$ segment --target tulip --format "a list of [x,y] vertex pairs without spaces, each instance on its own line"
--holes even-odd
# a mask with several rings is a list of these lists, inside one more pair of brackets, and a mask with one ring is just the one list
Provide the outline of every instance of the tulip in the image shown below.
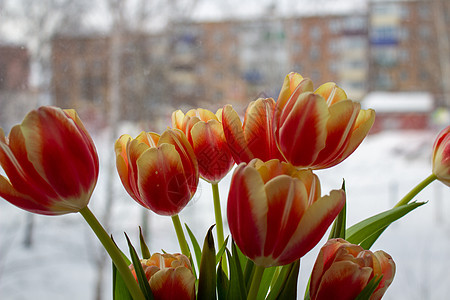
[[217,115],[205,109],[198,108],[188,111],[185,115],[180,109],[172,113],[172,126],[181,130],[185,133],[193,149],[198,161],[199,171],[202,178],[211,183],[218,183],[229,171],[234,163],[233,159],[227,145],[222,126],[221,120],[221,110],[218,111]]
[[227,213],[230,231],[233,238],[240,250],[257,265],[265,267],[285,265],[297,260],[313,248],[319,241],[345,204],[345,194],[343,190],[332,190],[329,196],[321,197],[320,184],[318,177],[309,170],[299,170],[287,163],[274,160],[263,162],[258,159],[253,159],[249,164],[241,163],[235,170],[231,182],[228,200]]
[[29,112],[21,124],[13,127],[7,138],[0,128],[0,164],[7,176],[0,176],[0,196],[19,208],[35,213],[46,215],[57,215],[78,212],[87,206],[98,178],[99,166],[97,153],[93,142],[77,114],[74,110],[63,110],[57,107],[45,106]]
[[274,116],[274,134],[275,140],[284,158],[296,167],[315,169],[329,168],[343,161],[359,146],[368,133],[374,122],[375,114],[374,110],[361,110],[359,103],[348,100],[345,92],[334,83],[329,82],[322,85],[314,92],[311,80],[307,79],[296,73],[290,73],[286,77],[276,105]]
[[227,141],[232,155],[237,164],[244,162],[248,163],[254,158],[258,158],[264,161],[272,159],[277,159],[284,160],[275,142],[273,135],[272,123],[273,119],[273,114],[275,107],[275,101],[271,98],[261,99],[253,101],[249,104],[245,113],[243,125],[237,113],[231,105],[227,105],[223,108],[222,115],[222,120],[224,132]]
[[[188,300],[195,299],[195,280],[189,260],[184,254],[163,254],[155,253],[148,259],[141,260],[141,263],[155,300],[176,300]],[[132,264],[130,268],[135,276],[135,271]]]
[[321,249],[318,256],[312,271],[310,286],[310,295],[312,300],[328,299],[345,300],[350,300],[355,299],[372,279],[376,276],[378,278],[382,277],[378,286],[375,290],[370,299],[372,300],[381,299],[387,289],[392,282],[395,272],[395,264],[390,255],[382,251],[377,251],[373,253],[357,245],[353,245],[342,239],[331,239]]
[[157,133],[143,132],[133,139],[127,134],[121,136],[115,143],[115,147],[117,171],[126,190],[136,202],[158,214],[173,216],[179,213],[187,204],[195,193],[198,183],[198,166],[193,150],[184,134],[179,130],[168,129],[160,137]]
[[436,178],[448,186],[450,186],[450,126],[446,126],[439,134],[435,141],[433,146],[432,165],[432,171]]

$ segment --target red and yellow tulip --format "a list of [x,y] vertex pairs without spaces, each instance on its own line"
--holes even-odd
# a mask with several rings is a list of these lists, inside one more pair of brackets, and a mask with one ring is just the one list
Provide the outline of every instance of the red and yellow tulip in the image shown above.
[[194,152],[183,132],[177,129],[168,129],[161,136],[155,133],[142,132],[134,139],[126,134],[121,136],[115,143],[116,162],[118,173],[125,188],[132,198],[140,204],[158,214],[172,216],[178,214],[186,205],[195,193],[199,179],[197,162]]
[[198,162],[200,176],[211,183],[218,183],[229,171],[234,163],[226,142],[221,121],[221,109],[215,114],[205,109],[198,108],[188,111],[185,115],[180,109],[172,113],[172,126],[181,130],[185,133],[193,149]]
[[[148,259],[141,260],[141,263],[150,286],[154,300],[190,300],[195,299],[195,280],[189,260],[184,254],[171,254],[165,253],[163,254],[155,253]],[[131,265],[130,268],[136,277],[133,265]]]
[[345,92],[334,83],[329,82],[322,85],[314,92],[311,80],[307,79],[296,73],[290,73],[286,77],[275,108],[274,119],[274,132],[275,140],[284,158],[296,167],[316,169],[329,168],[339,163],[348,157],[359,145],[367,135],[374,122],[375,114],[374,110],[361,110],[359,103],[348,100]]
[[273,119],[273,114],[275,107],[275,101],[271,98],[261,99],[251,102],[248,106],[245,115],[243,125],[237,113],[231,105],[227,105],[223,108],[222,115],[222,121],[225,136],[234,159],[237,164],[244,162],[248,163],[254,158],[258,158],[264,161],[272,159],[277,159],[284,160],[275,142],[273,135],[272,123]]
[[448,186],[450,186],[450,126],[446,126],[438,135],[435,141],[433,146],[432,165],[432,171],[436,176],[438,180],[439,180]]
[[56,215],[77,212],[87,206],[98,178],[99,166],[97,153],[93,142],[77,114],[74,110],[63,110],[57,107],[45,106],[28,113],[21,124],[13,127],[7,138],[0,128],[0,163],[7,177],[0,176],[0,195],[12,204],[30,212],[47,215]]
[[393,280],[395,273],[395,264],[390,255],[381,250],[374,253],[359,246],[349,243],[342,239],[331,239],[321,249],[314,266],[311,277],[310,288],[310,295],[312,300],[326,300],[330,299],[343,300],[350,300],[355,299],[372,279],[376,276],[382,276],[380,283],[372,295],[370,299],[373,300],[381,299],[387,289]]
[[263,162],[258,159],[254,159],[249,164],[241,163],[236,169],[232,178],[228,199],[227,216],[232,237],[242,252],[260,266],[268,267],[288,264],[300,258],[313,248],[320,240],[327,229],[341,210],[345,202],[345,194],[343,190],[332,190],[329,196],[321,197],[320,183],[318,177],[308,170],[298,170],[290,164],[274,160]]

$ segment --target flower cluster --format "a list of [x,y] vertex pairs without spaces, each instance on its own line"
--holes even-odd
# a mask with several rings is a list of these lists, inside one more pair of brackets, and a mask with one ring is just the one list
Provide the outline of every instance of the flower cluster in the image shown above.
[[[344,186],[323,196],[318,176],[313,172],[337,165],[353,153],[367,135],[374,122],[374,110],[362,110],[359,103],[347,99],[345,92],[334,83],[325,83],[314,90],[312,81],[295,72],[286,76],[277,99],[259,99],[248,104],[243,122],[231,105],[226,105],[215,113],[199,108],[184,113],[179,110],[172,113],[172,127],[161,133],[143,132],[135,138],[123,133],[114,144],[118,174],[126,191],[139,204],[157,214],[172,217],[182,254],[150,254],[141,234],[141,249],[143,260],[139,258],[128,239],[131,261],[127,260],[87,207],[99,173],[98,157],[93,141],[75,112],[54,107],[42,107],[29,113],[21,124],[14,127],[7,138],[0,129],[0,164],[7,176],[0,176],[0,196],[20,208],[38,214],[53,215],[80,212],[104,246],[114,263],[114,299],[208,299],[212,298],[227,299],[289,299],[297,297],[297,278],[300,258],[317,245],[333,223],[328,242],[322,247],[315,263],[306,295],[311,299],[380,299],[393,280],[396,268],[393,259],[383,251],[371,252],[370,248],[387,226],[424,203],[411,201],[420,190],[436,179],[450,187],[450,125],[439,134],[433,147],[432,174],[398,202],[396,207],[346,228],[346,197]],[[212,184],[217,236],[217,253],[211,227],[207,234],[202,250],[187,225],[193,251],[189,247],[178,216],[196,193],[199,177]],[[232,240],[225,239],[217,184],[235,165],[227,201],[227,218]]]

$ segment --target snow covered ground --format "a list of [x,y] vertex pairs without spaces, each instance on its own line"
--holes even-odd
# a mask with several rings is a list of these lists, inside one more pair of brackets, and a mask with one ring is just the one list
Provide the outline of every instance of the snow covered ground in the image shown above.
[[[33,216],[14,207],[5,201],[0,201],[0,299],[22,300],[27,299],[95,299],[97,283],[99,261],[104,260],[102,299],[111,299],[111,265],[109,258],[105,258],[98,242],[79,213],[57,217]],[[351,157],[336,167],[318,172],[324,194],[341,186],[342,178],[346,180],[348,203],[348,224],[352,224],[372,215],[390,208],[405,194],[431,172],[431,148],[437,131],[403,132],[385,132],[368,137]],[[397,274],[384,299],[447,299],[450,292],[449,282],[450,222],[447,217],[450,213],[450,189],[439,182],[435,182],[417,196],[417,200],[429,202],[389,228],[374,246],[373,250],[382,249],[392,255],[397,265]],[[163,250],[170,252],[179,252],[170,218],[158,216],[143,209],[128,196],[121,185],[118,176],[114,173],[115,196],[112,206],[109,229],[122,250],[127,251],[123,232],[127,232],[134,243],[138,247],[138,226],[148,222],[148,243],[152,252]],[[210,186],[202,181],[193,200],[180,215],[181,220],[191,227],[201,243],[207,230],[214,222]],[[89,207],[102,221],[106,203],[106,177],[108,173],[106,163],[113,149],[112,145],[105,143],[105,133],[93,136],[101,156],[101,175]],[[302,295],[319,246],[302,258],[299,295]],[[231,174],[219,184],[224,207]],[[25,247],[27,222],[31,219],[33,223],[31,246]]]

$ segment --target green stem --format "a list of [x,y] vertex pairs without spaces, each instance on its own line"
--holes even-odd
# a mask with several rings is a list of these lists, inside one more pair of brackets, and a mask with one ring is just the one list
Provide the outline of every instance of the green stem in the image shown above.
[[178,215],[171,216],[175,230],[182,254],[183,254],[188,257],[190,256],[190,252],[188,246],[183,230],[180,220]]
[[[213,197],[214,209],[216,225],[217,238],[218,242],[218,249],[222,249],[221,248],[224,243],[224,236],[223,223],[221,210],[220,197],[219,192],[218,183],[211,183],[212,187]],[[223,255],[223,261],[224,263],[222,264],[224,273],[228,276],[228,272],[226,260],[226,255]]]
[[145,297],[140,289],[136,280],[133,276],[127,264],[123,258],[122,254],[105,230],[87,206],[80,210],[80,213],[86,221],[102,244],[103,246],[110,256],[117,269],[120,273],[133,299],[138,300],[145,300]]
[[400,200],[394,207],[398,207],[407,204],[421,191],[427,186],[435,180],[437,179],[436,175],[435,174],[431,174],[421,182],[417,185]]
[[261,281],[265,268],[266,267],[256,265],[255,267],[253,276],[249,292],[247,296],[247,300],[253,300],[257,298],[258,293]]
[[224,237],[223,224],[221,210],[219,191],[218,187],[218,183],[212,183],[213,198],[214,204],[214,209],[216,225],[218,244],[218,246],[219,250],[222,246],[224,242]]

